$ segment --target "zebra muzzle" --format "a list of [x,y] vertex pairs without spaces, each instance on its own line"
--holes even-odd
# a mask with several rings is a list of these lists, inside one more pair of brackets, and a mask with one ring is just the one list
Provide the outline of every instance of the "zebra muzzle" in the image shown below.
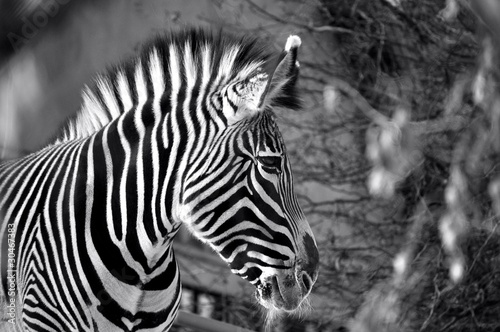
[[305,271],[294,271],[294,273],[280,273],[277,275],[266,278],[264,281],[257,286],[256,297],[263,306],[269,309],[274,309],[283,310],[289,312],[295,311],[300,305],[310,292],[313,282],[310,276]]

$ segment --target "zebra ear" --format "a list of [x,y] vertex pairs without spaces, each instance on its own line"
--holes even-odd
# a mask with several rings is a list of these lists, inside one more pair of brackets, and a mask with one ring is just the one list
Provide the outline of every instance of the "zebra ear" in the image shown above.
[[281,53],[276,62],[271,68],[267,86],[265,92],[261,98],[260,107],[267,104],[280,94],[287,86],[294,86],[298,77],[299,71],[299,63],[297,60],[298,49],[301,44],[301,40],[297,35],[292,35],[288,37],[284,50]]
[[233,115],[233,123],[249,115],[262,110],[288,86],[294,85],[298,76],[299,68],[299,64],[297,60],[298,49],[301,44],[301,39],[297,36],[293,35],[288,38],[284,49],[278,57],[271,60],[261,68],[257,73],[243,81],[237,83],[234,88],[228,89],[229,100],[233,105],[233,110],[236,106],[239,110]]

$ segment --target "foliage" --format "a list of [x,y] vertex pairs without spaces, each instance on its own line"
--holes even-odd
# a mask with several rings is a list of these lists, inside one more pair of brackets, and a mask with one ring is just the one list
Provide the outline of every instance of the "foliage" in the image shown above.
[[252,27],[260,33],[269,33],[269,26],[275,24],[298,34],[307,42],[301,55],[302,84],[307,114],[283,115],[282,119],[303,206],[321,240],[320,245],[323,268],[316,292],[328,294],[328,305],[316,311],[318,320],[333,327],[348,324],[352,331],[477,331],[493,331],[500,327],[496,317],[500,314],[498,260],[498,215],[500,211],[499,142],[498,56],[500,41],[496,39],[499,11],[494,4],[478,1],[384,0],[366,1],[328,0],[302,2],[282,0],[281,15],[256,1],[246,0],[248,8],[268,23]]

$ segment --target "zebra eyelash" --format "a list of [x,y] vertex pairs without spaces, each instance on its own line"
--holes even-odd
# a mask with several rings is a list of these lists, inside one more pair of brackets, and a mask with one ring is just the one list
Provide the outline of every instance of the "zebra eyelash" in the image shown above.
[[257,160],[259,164],[261,164],[263,168],[269,171],[270,170],[274,173],[281,173],[282,169],[282,156],[257,156],[256,159]]

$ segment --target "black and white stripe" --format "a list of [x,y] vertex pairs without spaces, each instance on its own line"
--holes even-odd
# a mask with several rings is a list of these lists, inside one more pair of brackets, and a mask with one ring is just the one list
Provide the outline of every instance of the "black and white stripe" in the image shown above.
[[[8,224],[14,224],[15,231],[17,294],[16,331],[167,331],[174,321],[180,302],[180,284],[179,273],[171,245],[180,223],[185,223],[196,236],[216,250],[235,273],[257,286],[263,304],[272,309],[293,309],[308,294],[317,274],[317,252],[311,232],[293,193],[292,176],[284,145],[271,111],[273,107],[294,108],[298,105],[294,87],[297,73],[296,54],[300,41],[297,37],[290,37],[282,54],[276,57],[254,39],[239,38],[196,30],[190,30],[155,40],[135,59],[116,67],[97,78],[94,85],[84,91],[82,109],[64,128],[59,138],[42,150],[21,159],[0,165],[0,260],[2,271],[1,294],[6,296],[8,289],[6,277]],[[292,275],[297,284],[287,291],[279,282],[286,275]],[[281,294],[270,296],[272,284]]]

